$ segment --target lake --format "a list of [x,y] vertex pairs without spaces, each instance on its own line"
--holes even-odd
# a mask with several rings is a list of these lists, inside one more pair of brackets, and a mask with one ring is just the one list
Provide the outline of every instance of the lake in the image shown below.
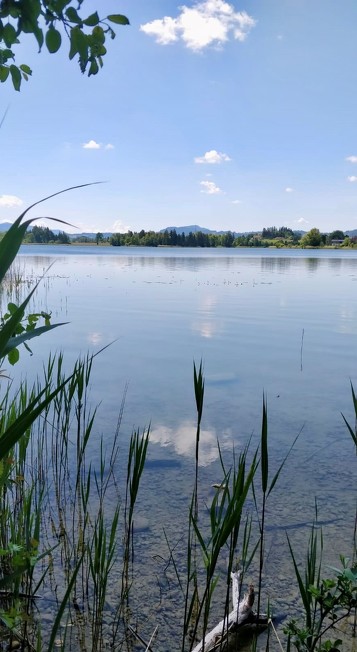
[[[14,374],[37,374],[50,351],[63,350],[69,366],[80,353],[95,352],[111,344],[95,358],[91,396],[94,404],[98,403],[97,436],[113,433],[126,383],[128,388],[121,434],[124,449],[133,428],[151,427],[151,441],[139,506],[139,516],[145,523],[138,534],[138,554],[146,566],[141,574],[142,590],[150,602],[158,590],[156,576],[160,571],[160,559],[169,558],[162,527],[174,545],[180,539],[187,520],[187,506],[192,486],[195,443],[195,405],[193,387],[193,361],[204,363],[205,397],[202,427],[200,495],[203,504],[213,498],[212,484],[222,477],[217,446],[219,440],[225,460],[229,461],[233,447],[238,453],[250,438],[253,449],[260,437],[263,392],[267,398],[272,477],[296,436],[300,434],[271,498],[268,507],[264,601],[268,596],[275,612],[282,617],[297,604],[297,590],[292,583],[293,571],[287,547],[285,531],[299,551],[305,550],[317,500],[319,521],[323,523],[327,560],[337,565],[340,552],[350,557],[356,492],[356,456],[341,413],[353,424],[350,380],[357,386],[357,250],[193,249],[23,246],[17,264],[26,277],[37,279],[44,274],[32,307],[52,312],[52,322],[66,321],[70,323],[32,342],[33,357],[21,351],[21,365],[10,371]],[[161,605],[154,617],[174,629],[171,609]],[[90,449],[95,460],[98,444],[94,437]],[[151,606],[146,605],[148,623]]]

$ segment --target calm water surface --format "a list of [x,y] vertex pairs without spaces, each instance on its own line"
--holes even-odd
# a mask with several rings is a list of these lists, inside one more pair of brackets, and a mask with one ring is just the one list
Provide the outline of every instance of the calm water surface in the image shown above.
[[129,383],[121,437],[127,441],[133,427],[152,426],[151,445],[139,510],[147,525],[137,539],[141,557],[149,562],[142,576],[142,591],[150,596],[157,590],[155,573],[160,572],[158,558],[168,556],[163,534],[163,524],[175,544],[187,518],[186,507],[191,488],[194,459],[195,412],[192,375],[193,361],[203,360],[206,381],[201,456],[201,501],[209,502],[212,496],[211,484],[220,480],[217,438],[228,461],[233,445],[238,452],[251,436],[253,447],[259,439],[263,391],[268,400],[269,438],[273,474],[298,433],[302,431],[269,504],[266,575],[266,592],[278,613],[286,612],[288,603],[296,606],[297,593],[291,583],[292,571],[287,549],[285,529],[298,549],[304,549],[317,500],[329,557],[335,563],[340,552],[350,555],[356,483],[356,458],[340,412],[353,422],[349,380],[357,384],[357,251],[157,249],[86,247],[47,247],[23,246],[18,265],[36,279],[53,263],[35,298],[36,309],[52,310],[53,321],[71,322],[33,343],[33,358],[22,352],[22,369],[29,373],[39,370],[50,349],[64,350],[67,361],[74,361],[79,353],[95,352],[112,342],[95,360],[92,394],[93,403],[101,402],[97,425],[98,435],[112,436],[125,384]]

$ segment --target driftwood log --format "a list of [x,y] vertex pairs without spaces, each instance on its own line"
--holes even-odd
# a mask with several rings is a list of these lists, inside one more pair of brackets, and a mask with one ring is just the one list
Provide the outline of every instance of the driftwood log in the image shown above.
[[206,634],[203,640],[193,648],[192,652],[212,652],[217,649],[222,647],[228,641],[229,635],[237,632],[242,627],[246,625],[259,625],[264,627],[268,624],[268,620],[266,616],[258,616],[252,609],[255,595],[253,585],[249,586],[248,592],[240,601],[240,572],[231,573],[232,585],[232,595],[233,609],[219,624]]

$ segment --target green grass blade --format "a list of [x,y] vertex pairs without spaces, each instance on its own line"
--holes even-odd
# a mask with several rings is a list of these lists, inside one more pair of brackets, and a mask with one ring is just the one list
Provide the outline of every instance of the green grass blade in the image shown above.
[[307,588],[304,583],[297,565],[294,553],[288,536],[287,534],[287,538],[290,551],[298,584],[301,597],[304,606],[306,618],[306,623],[308,628],[310,628],[312,620],[311,607],[310,595]]
[[[354,443],[357,450],[357,429],[356,424],[354,430],[347,421],[343,414],[341,413],[345,423]],[[351,383],[351,388],[352,398],[355,414],[355,425],[357,422],[357,400],[356,396],[352,382]]]
[[28,224],[26,223],[21,224],[21,216],[14,223],[6,233],[0,242],[0,282],[2,281],[9,268],[13,262],[17,254],[27,229]]
[[268,484],[269,459],[268,456],[268,430],[267,411],[267,407],[265,395],[263,393],[263,411],[262,415],[261,438],[261,465],[262,485],[262,489],[263,493],[266,493]]
[[275,485],[285,464],[301,433],[303,428],[302,427],[292,443],[287,453],[277,471],[273,478],[268,491],[267,493],[267,497],[268,497],[274,488]]
[[200,423],[202,417],[204,396],[204,388],[203,367],[202,360],[201,360],[198,371],[197,370],[195,362],[194,363],[194,387],[196,403],[197,410],[198,416],[198,423]]
[[0,436],[0,460],[4,458],[32,424],[45,408],[49,406],[54,398],[58,395],[74,375],[71,375],[53,391],[46,395],[45,399],[41,400],[44,395],[47,391],[45,387],[30,403],[26,408],[15,420],[7,430]]
[[[0,282],[2,281],[5,275],[15,258],[22,243],[24,236],[29,225],[38,218],[34,218],[29,220],[23,221],[23,219],[30,210],[36,206],[54,197],[69,191],[97,184],[102,182],[92,182],[94,183],[89,183],[72,186],[52,194],[30,205],[17,219],[6,233],[0,242]],[[62,220],[49,217],[46,218],[62,224],[69,225],[69,223]]]
[[62,617],[66,607],[73,587],[78,573],[82,565],[83,556],[78,562],[61,603],[58,610],[52,629],[47,652],[52,652],[55,645],[56,636],[61,622]]
[[3,355],[7,355],[8,352],[24,343],[49,331],[60,326],[68,324],[68,322],[61,322],[63,323],[52,324],[48,326],[42,326],[35,329],[31,331],[26,331],[20,335],[13,337],[9,339],[7,344],[4,349]]
[[343,414],[341,412],[342,418],[343,418],[349,432],[356,447],[357,447],[357,435],[354,431],[350,425],[347,421]]

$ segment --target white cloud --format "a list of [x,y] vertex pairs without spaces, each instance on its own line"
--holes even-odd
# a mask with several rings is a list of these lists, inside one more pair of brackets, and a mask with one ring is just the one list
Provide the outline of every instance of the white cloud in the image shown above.
[[346,159],[345,160],[354,164],[355,163],[357,163],[357,156],[353,155],[346,157]]
[[207,194],[218,194],[222,192],[220,188],[212,181],[201,181],[200,184],[201,185],[203,189],[200,191]]
[[20,206],[24,203],[21,199],[16,196],[12,195],[0,195],[0,206],[8,208],[11,208],[16,206]]
[[234,201],[233,199],[231,203],[233,204],[237,204],[235,205],[240,204],[242,203],[240,200],[236,199]]
[[114,145],[110,143],[104,145],[93,140],[89,140],[88,142],[83,144],[82,147],[85,149],[94,149],[96,150],[101,149],[110,150],[114,149]]
[[161,19],[157,19],[145,24],[140,26],[140,30],[144,32],[149,35],[156,37],[156,42],[165,45],[178,40],[177,31],[177,20],[166,16]]
[[109,228],[109,231],[111,231],[115,233],[126,233],[130,230],[132,230],[133,229],[129,226],[124,224],[121,220],[118,220],[114,222],[110,230]]
[[357,176],[348,176],[347,179],[348,181],[354,183],[352,182],[357,182]]
[[95,141],[93,140],[88,141],[88,142],[83,144],[83,148],[88,149],[100,149],[101,145]]
[[227,154],[218,152],[215,150],[211,150],[207,152],[202,156],[194,158],[194,162],[198,164],[221,164],[222,162],[226,162],[231,160]]
[[164,45],[181,40],[187,48],[197,52],[211,45],[220,46],[229,40],[230,36],[239,41],[244,41],[251,30],[257,22],[244,11],[236,12],[234,6],[223,0],[206,0],[194,3],[192,7],[181,6],[179,15],[175,18],[167,16],[161,19],[157,19],[140,26],[140,30],[155,38],[157,43]]
[[285,192],[290,193],[294,192],[294,189],[290,187],[286,187],[285,190]]

